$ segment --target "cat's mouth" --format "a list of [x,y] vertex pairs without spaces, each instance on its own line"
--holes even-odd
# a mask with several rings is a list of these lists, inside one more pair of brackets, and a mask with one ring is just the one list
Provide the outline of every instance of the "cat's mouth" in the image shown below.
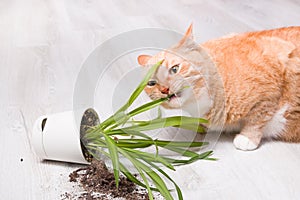
[[181,97],[182,93],[180,90],[179,92],[175,93],[169,95],[169,101],[170,101],[177,98]]

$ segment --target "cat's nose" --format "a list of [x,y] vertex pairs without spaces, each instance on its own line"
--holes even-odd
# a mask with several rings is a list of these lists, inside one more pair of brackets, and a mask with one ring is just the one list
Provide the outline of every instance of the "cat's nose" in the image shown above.
[[169,94],[169,88],[162,87],[161,89],[161,93],[164,94]]

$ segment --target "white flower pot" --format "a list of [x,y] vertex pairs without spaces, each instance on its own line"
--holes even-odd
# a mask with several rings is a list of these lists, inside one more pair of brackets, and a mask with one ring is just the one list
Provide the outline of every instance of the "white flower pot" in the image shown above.
[[93,126],[99,124],[99,118],[97,112],[90,108],[82,111],[70,111],[48,115],[42,116],[37,119],[34,125],[33,129],[32,144],[38,157],[42,159],[77,163],[88,164],[86,153],[80,139],[82,131],[87,129],[89,126]]

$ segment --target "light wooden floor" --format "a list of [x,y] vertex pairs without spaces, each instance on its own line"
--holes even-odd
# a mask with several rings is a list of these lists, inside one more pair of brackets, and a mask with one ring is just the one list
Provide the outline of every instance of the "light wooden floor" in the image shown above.
[[[194,23],[195,39],[200,42],[230,33],[274,28],[283,26],[300,25],[300,0],[284,0],[264,1],[256,0],[234,1],[218,0],[213,1],[197,0],[169,0],[163,1],[129,0],[99,1],[95,0],[77,1],[65,0],[43,1],[35,0],[25,1],[0,1],[0,116],[0,159],[0,195],[1,199],[23,200],[58,199],[63,192],[73,188],[67,183],[69,173],[79,165],[42,161],[36,157],[30,144],[32,126],[35,119],[42,114],[64,111],[72,108],[72,92],[81,64],[93,49],[107,39],[117,34],[138,28],[151,27],[159,27],[184,32],[190,21]],[[192,165],[180,168],[172,175],[183,189],[184,195],[186,200],[211,199],[286,199],[293,200],[300,199],[300,144],[289,144],[278,142],[267,142],[258,150],[251,152],[243,152],[233,149],[231,136],[222,136],[215,149],[215,156],[220,160],[216,162],[198,162]]]

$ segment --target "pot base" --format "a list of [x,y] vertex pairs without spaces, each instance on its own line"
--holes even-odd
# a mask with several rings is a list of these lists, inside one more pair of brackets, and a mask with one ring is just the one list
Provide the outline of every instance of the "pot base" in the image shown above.
[[[32,143],[36,153],[40,158],[49,160],[53,160],[86,164],[90,163],[92,158],[82,143],[81,139],[86,133],[86,132],[90,127],[98,125],[100,120],[97,113],[94,109],[90,108],[83,111],[70,111],[48,115],[42,116],[36,120],[33,128],[33,132]],[[80,120],[75,120],[78,118]]]

